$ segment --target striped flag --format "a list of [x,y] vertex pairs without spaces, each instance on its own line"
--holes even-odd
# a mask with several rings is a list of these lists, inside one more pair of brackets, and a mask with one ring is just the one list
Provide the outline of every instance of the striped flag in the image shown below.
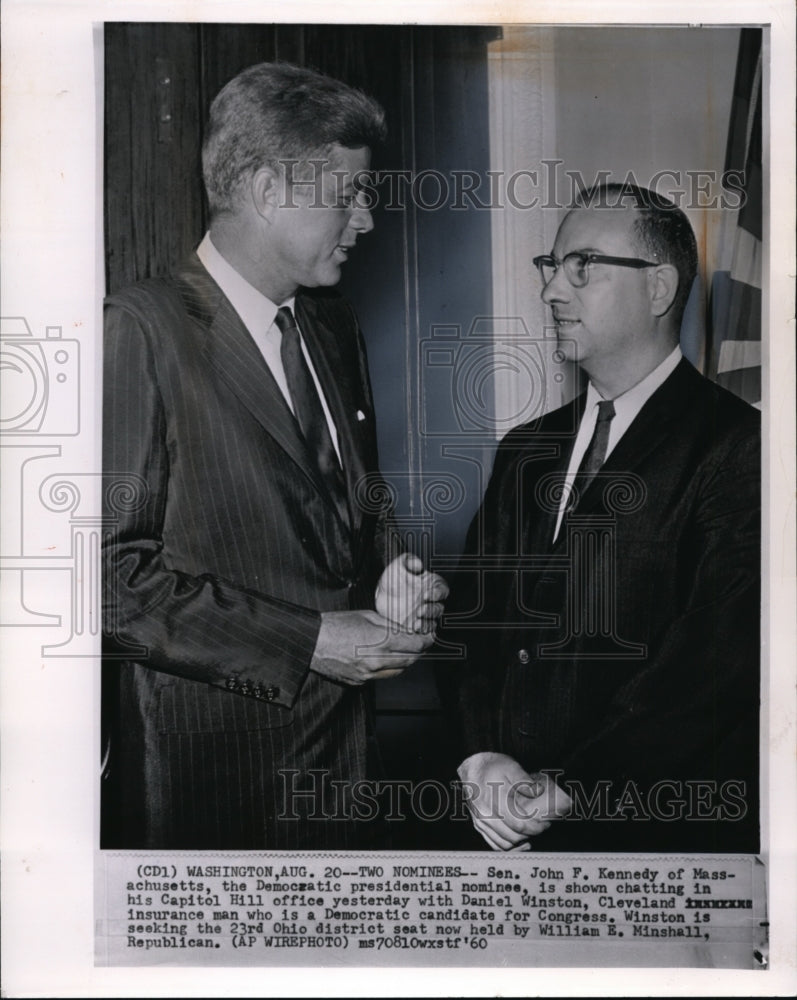
[[724,184],[737,197],[741,187],[740,208],[727,212],[723,225],[719,266],[712,278],[708,323],[710,343],[709,376],[752,404],[761,407],[761,368],[762,206],[763,184],[762,159],[762,29],[744,28],[741,33],[726,155]]

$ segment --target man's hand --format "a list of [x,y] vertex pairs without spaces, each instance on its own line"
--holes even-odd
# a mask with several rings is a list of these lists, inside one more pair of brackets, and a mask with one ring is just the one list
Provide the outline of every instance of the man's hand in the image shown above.
[[334,680],[350,685],[359,685],[373,679],[383,679],[397,676],[408,666],[412,664],[433,641],[433,635],[408,632],[373,611],[322,612],[321,624],[310,668],[316,672]]
[[383,572],[376,588],[375,607],[379,614],[407,630],[426,634],[433,633],[443,610],[442,601],[448,596],[449,588],[441,576],[424,569],[422,559],[405,552],[392,561]]
[[505,851],[530,849],[529,839],[548,829],[552,822],[563,817],[570,809],[572,803],[568,795],[544,774],[529,774],[512,758],[501,753],[487,752],[470,756],[459,766],[458,773],[475,828],[493,849]]

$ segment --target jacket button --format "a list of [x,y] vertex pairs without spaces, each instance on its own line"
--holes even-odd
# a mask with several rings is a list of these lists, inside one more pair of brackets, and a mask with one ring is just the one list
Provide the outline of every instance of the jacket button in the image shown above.
[[244,680],[240,685],[240,692],[245,695],[249,694],[251,689],[250,684],[248,680]]
[[238,686],[238,680],[232,676],[227,678],[226,683],[226,689],[233,691],[237,690]]
[[520,663],[525,664],[529,663],[530,659],[530,655],[527,649],[520,649],[517,654],[517,657]]
[[265,694],[266,700],[273,701],[279,694],[279,688],[270,686],[266,689]]

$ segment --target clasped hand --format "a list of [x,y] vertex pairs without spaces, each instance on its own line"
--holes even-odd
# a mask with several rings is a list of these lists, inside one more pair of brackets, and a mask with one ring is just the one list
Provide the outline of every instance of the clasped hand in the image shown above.
[[377,585],[375,599],[375,606],[378,613],[407,631],[433,633],[443,610],[443,603],[449,592],[447,584],[438,574],[424,570],[423,563],[419,557],[406,553],[394,559],[383,572]]
[[531,774],[512,758],[502,753],[484,752],[469,757],[460,766],[458,773],[474,827],[495,851],[530,850],[530,838],[547,830],[554,821],[562,818],[571,810],[572,800],[560,787],[545,774]]
[[434,642],[434,630],[443,609],[442,602],[448,594],[448,587],[439,575],[425,570],[419,557],[403,554],[392,561],[382,574],[376,588],[375,603],[376,611],[324,612],[310,668],[316,672],[348,685],[360,685],[369,680],[395,677],[416,660]]

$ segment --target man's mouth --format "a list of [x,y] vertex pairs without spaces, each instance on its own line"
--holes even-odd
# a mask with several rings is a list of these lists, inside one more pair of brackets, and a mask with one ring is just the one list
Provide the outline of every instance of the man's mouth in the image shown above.
[[578,319],[554,315],[554,320],[557,326],[564,327],[576,325],[580,322]]
[[336,252],[340,253],[343,259],[347,259],[349,252],[354,246],[354,244],[344,245],[340,244],[335,247]]

